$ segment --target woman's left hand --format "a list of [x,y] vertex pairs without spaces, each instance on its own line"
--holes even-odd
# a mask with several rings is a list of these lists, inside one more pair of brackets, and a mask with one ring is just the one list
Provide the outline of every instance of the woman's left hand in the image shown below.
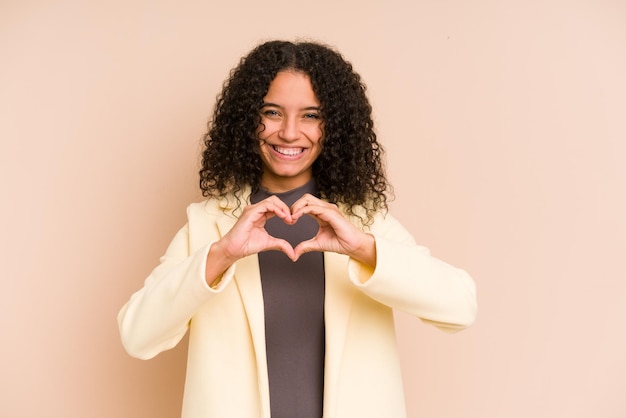
[[310,194],[305,194],[291,206],[292,221],[295,222],[304,215],[310,215],[319,223],[319,229],[316,236],[297,245],[294,250],[296,260],[304,253],[315,251],[323,252],[328,251],[347,255],[356,260],[372,267],[376,266],[376,255],[375,238],[370,234],[364,233],[346,219],[340,211],[337,205],[323,201]]

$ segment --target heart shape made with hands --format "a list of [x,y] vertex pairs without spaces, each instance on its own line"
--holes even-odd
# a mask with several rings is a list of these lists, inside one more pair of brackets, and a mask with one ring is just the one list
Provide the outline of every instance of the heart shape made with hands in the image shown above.
[[[311,195],[305,195],[289,206],[275,195],[244,207],[241,215],[235,224],[221,241],[223,250],[231,258],[238,259],[249,255],[271,250],[281,251],[295,262],[304,252],[328,250],[321,243],[315,241],[319,238],[318,233],[324,222],[322,213],[329,209],[322,207],[326,204]],[[308,203],[310,198],[314,204]]]
[[260,221],[257,225],[262,224],[265,233],[269,235],[266,250],[280,250],[295,262],[302,254],[310,252],[322,252],[327,251],[345,253],[344,247],[338,243],[343,240],[339,236],[348,233],[353,237],[360,232],[342,215],[337,206],[309,194],[305,194],[289,206],[276,196],[272,196],[250,207],[250,211],[257,213],[256,219]]
[[277,250],[286,254],[291,260],[296,261],[303,254],[309,252],[332,252],[346,255],[375,265],[375,244],[373,236],[362,231],[345,218],[337,206],[307,194],[300,198],[290,207],[275,195],[269,197],[257,203],[245,207],[239,219],[227,235],[224,245],[227,253],[239,258],[269,250]]
[[320,224],[314,215],[302,214],[294,222],[290,222],[290,218],[274,213],[273,216],[266,220],[263,227],[277,248],[272,249],[282,252],[295,262],[305,253],[315,251],[320,252],[324,252],[323,245],[319,242],[315,242],[320,228]]
[[[317,199],[310,202],[301,198],[286,211],[279,213],[274,212],[272,216],[265,223],[266,232],[274,239],[281,241],[281,247],[277,249],[283,252],[295,262],[301,255],[310,252],[333,252],[353,256],[355,250],[360,250],[364,245],[366,240],[370,240],[370,248],[374,250],[373,237],[356,228],[341,212],[336,205]],[[304,204],[298,204],[304,201]]]
[[286,240],[290,244],[293,250],[299,243],[315,238],[319,230],[319,224],[311,215],[304,215],[293,224],[287,222],[283,219],[276,217],[267,220],[265,224],[265,228],[268,234],[274,238]]

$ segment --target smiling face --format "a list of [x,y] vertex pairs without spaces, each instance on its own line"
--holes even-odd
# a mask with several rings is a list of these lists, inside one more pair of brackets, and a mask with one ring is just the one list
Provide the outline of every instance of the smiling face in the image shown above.
[[320,112],[320,104],[314,93],[308,76],[304,73],[287,70],[279,72],[271,83],[261,108],[261,124],[257,132],[260,140],[260,152],[263,165],[263,173],[260,185],[272,192],[283,192],[305,185],[312,177],[312,164],[321,153],[322,123]]

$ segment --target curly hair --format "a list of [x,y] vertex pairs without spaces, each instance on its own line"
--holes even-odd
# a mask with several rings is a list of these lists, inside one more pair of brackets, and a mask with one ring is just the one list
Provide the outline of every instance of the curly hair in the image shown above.
[[310,42],[269,41],[258,46],[240,60],[239,65],[232,70],[218,97],[208,131],[203,138],[202,167],[200,171],[200,186],[203,196],[222,197],[229,193],[236,193],[248,186],[254,191],[258,190],[263,172],[257,131],[261,121],[260,111],[270,84],[280,71],[291,70],[306,74],[309,78],[314,92],[320,103],[320,111],[323,124],[322,151],[313,164],[312,171],[320,195],[331,202],[346,205],[352,215],[364,214],[367,221],[371,221],[375,211],[387,209],[387,202],[391,187],[386,178],[383,161],[384,152],[373,129],[372,109],[366,95],[366,88],[352,66],[342,55],[326,45]]

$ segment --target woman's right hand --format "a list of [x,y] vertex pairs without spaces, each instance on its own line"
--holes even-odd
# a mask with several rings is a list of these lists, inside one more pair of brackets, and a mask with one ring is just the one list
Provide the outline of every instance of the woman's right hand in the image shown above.
[[210,284],[224,272],[228,267],[241,258],[269,250],[278,250],[284,252],[290,259],[295,260],[294,248],[286,241],[272,236],[265,231],[265,222],[276,215],[288,224],[293,224],[290,208],[276,196],[270,196],[262,201],[244,208],[240,217],[231,230],[218,241],[213,244],[208,255],[206,273],[206,281]]
[[241,216],[237,222],[233,227],[218,243],[222,250],[225,256],[234,262],[235,261],[246,256],[269,250],[278,250],[283,252],[292,259],[294,258],[294,252],[292,247],[288,242],[283,239],[276,238],[267,233],[265,226],[267,220],[275,216],[281,218],[285,223],[289,224],[293,223],[290,208],[276,196],[270,196],[262,201],[244,208]]

